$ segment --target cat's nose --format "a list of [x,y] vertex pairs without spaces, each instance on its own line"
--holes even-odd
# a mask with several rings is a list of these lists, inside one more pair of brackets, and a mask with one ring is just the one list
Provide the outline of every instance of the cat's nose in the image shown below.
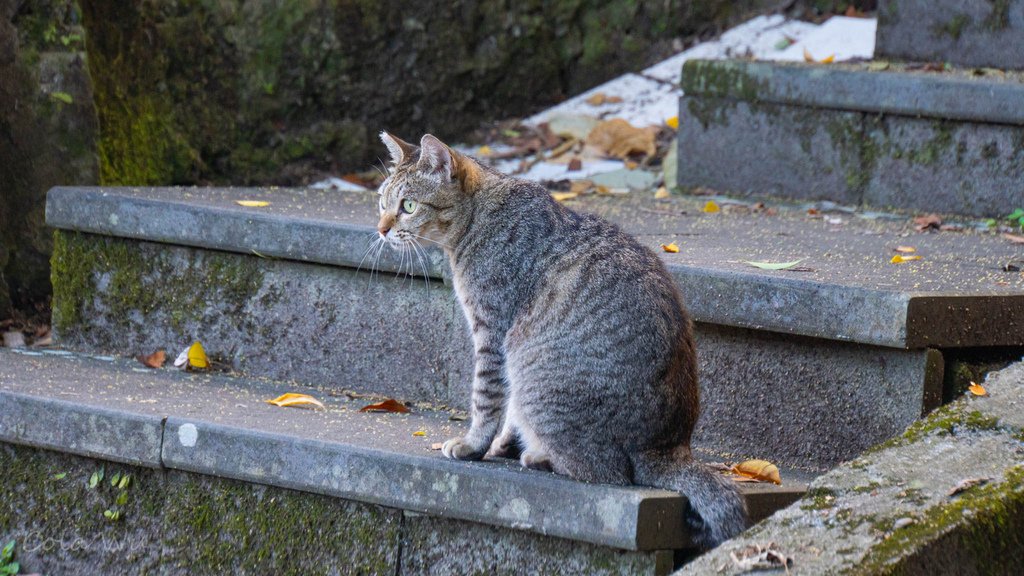
[[379,234],[380,232],[381,237],[385,237],[391,229],[390,226],[382,225],[378,227]]

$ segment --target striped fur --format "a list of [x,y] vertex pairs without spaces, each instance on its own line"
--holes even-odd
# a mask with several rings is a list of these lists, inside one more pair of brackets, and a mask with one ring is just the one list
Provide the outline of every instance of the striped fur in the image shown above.
[[[426,134],[417,147],[381,133],[393,156],[394,167],[381,187],[381,236],[397,247],[419,236],[441,244],[450,261],[455,289],[473,335],[475,366],[471,395],[471,425],[467,435],[444,443],[443,454],[456,459],[481,459],[485,454],[510,455],[519,452],[523,466],[549,470],[588,482],[649,485],[678,490],[688,497],[692,507],[686,519],[701,545],[709,548],[741,531],[747,523],[743,502],[729,481],[699,465],[690,454],[690,439],[699,414],[699,393],[691,323],[678,289],[660,259],[612,224],[595,216],[579,214],[555,202],[542,186],[496,173]],[[406,198],[418,203],[412,215],[399,210]]]

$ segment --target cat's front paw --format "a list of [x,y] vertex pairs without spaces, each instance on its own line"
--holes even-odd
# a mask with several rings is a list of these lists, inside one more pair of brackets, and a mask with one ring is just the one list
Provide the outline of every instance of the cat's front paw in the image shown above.
[[472,445],[465,437],[451,439],[445,442],[442,447],[442,452],[445,457],[461,460],[478,460],[482,458],[486,452],[487,446],[485,445],[481,447]]

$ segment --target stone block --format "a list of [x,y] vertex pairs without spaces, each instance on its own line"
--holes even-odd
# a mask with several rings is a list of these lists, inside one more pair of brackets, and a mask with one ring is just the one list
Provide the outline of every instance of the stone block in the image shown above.
[[927,62],[951,62],[958,65],[1024,70],[1024,43],[1020,42],[1024,34],[1024,0],[880,0],[878,8],[878,23],[875,52],[875,58],[894,58]]

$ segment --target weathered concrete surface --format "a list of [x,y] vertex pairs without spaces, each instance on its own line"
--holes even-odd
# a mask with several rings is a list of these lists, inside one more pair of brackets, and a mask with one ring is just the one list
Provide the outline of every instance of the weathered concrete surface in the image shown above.
[[694,60],[686,61],[683,68],[682,89],[690,96],[710,97],[890,115],[918,116],[985,123],[1024,125],[1024,112],[1018,104],[1024,97],[1024,74],[1004,71],[979,74],[972,70],[952,69],[941,73],[913,69],[913,64],[894,62],[838,63],[825,65],[802,63],[764,62],[745,60]]
[[[966,233],[914,235],[912,241],[925,260],[905,266],[888,265],[894,247],[908,243],[913,227],[909,220],[843,218],[839,226],[808,217],[803,209],[783,209],[775,217],[736,211],[710,215],[700,212],[704,200],[680,198],[661,201],[637,194],[629,198],[588,198],[567,203],[570,207],[599,214],[615,222],[660,253],[659,243],[678,242],[679,254],[661,254],[683,288],[691,312],[697,321],[904,348],[1022,345],[1024,337],[1024,278],[1001,270],[1006,261],[1019,257],[1019,249],[994,234]],[[159,188],[55,188],[48,197],[48,222],[57,228],[349,267],[370,268],[373,255],[367,253],[377,219],[376,197],[372,192],[343,194],[301,189]],[[436,278],[447,275],[445,259],[439,251],[426,245],[427,260],[401,268]],[[762,271],[743,261],[789,261],[803,258],[803,272]],[[56,264],[56,285],[69,286],[65,277],[77,274],[73,261]],[[400,267],[401,257],[386,250],[375,268],[394,272]],[[72,291],[57,299],[56,323],[60,328],[62,298],[72,306],[82,295]],[[918,318],[938,318],[951,306],[957,308],[958,320],[918,322]],[[237,206],[238,199],[265,199],[272,205],[256,209]]]
[[[134,361],[106,360],[82,356],[0,352],[0,440],[106,456],[119,461],[138,450],[117,423],[150,419],[164,422],[159,464],[163,467],[278,486],[452,518],[461,519],[625,549],[651,550],[686,547],[687,537],[681,521],[685,499],[676,493],[655,489],[582,484],[553,474],[522,470],[510,461],[466,463],[444,459],[430,444],[464,433],[466,423],[450,420],[451,413],[418,407],[414,414],[370,414],[357,411],[370,400],[264,381],[138,368]],[[791,478],[786,487],[743,486],[757,518],[788,502],[803,490]],[[103,448],[83,447],[78,440],[54,429],[44,443],[22,431],[60,427],[63,423],[106,418],[115,423],[92,435]],[[283,392],[299,390],[315,394],[328,406],[324,411],[278,408],[265,403]],[[54,402],[52,398],[72,398],[75,402]],[[20,417],[34,417],[31,423],[19,422]]]
[[[965,397],[941,409],[908,429],[905,434],[816,479],[806,497],[681,570],[677,574],[740,573],[730,556],[749,545],[775,543],[793,562],[789,574],[1018,574],[1024,571],[1024,426],[1024,363],[1019,363],[990,376],[985,384],[989,397]],[[962,481],[983,478],[989,481],[951,496],[951,492]]]
[[[863,203],[870,206],[891,207],[908,210],[925,208],[923,201],[927,199],[930,210],[1002,217],[1012,207],[1024,204],[1024,195],[1020,187],[1024,177],[1024,126],[974,124],[926,119],[885,116],[865,118],[865,161],[869,163]],[[1016,102],[1024,102],[1024,89]],[[1018,110],[1024,108],[1018,104],[1011,107]]]
[[[0,443],[0,491],[0,535],[17,543],[16,556],[24,573],[69,574],[335,574],[395,574],[400,554],[401,511],[312,494],[169,470],[154,470]],[[129,485],[124,490],[110,485],[115,474],[130,475]],[[90,476],[102,468],[105,478],[90,490]],[[117,520],[107,519],[104,511],[119,512]]]
[[552,538],[547,538],[525,532],[504,530],[492,527],[410,513],[406,513],[403,520],[401,565],[400,574],[554,574],[637,574],[660,575],[668,574],[673,568],[673,551],[643,552],[630,552]]
[[844,204],[857,204],[860,200],[858,187],[851,184],[849,176],[858,173],[860,158],[857,136],[860,125],[859,115],[853,113],[825,112],[762,103],[696,96],[683,96],[680,106],[678,185],[685,188],[703,186],[745,197],[771,196],[804,200],[829,200]]
[[83,52],[83,30],[78,20],[74,0],[35,0],[22,2],[0,1],[0,320],[10,317],[13,309],[32,314],[37,304],[45,304],[50,293],[47,264],[51,246],[50,232],[44,225],[45,191],[54,185],[89,184],[97,182],[97,161],[95,153],[96,117],[92,102],[92,89]]
[[1024,69],[1024,45],[1020,42],[1024,33],[1024,2],[1017,0],[883,0],[879,1],[875,53],[876,58],[891,57],[909,60],[951,62],[959,65],[1013,69]]
[[735,461],[770,455],[772,460],[809,468],[826,469],[851,458],[871,446],[898,434],[941,402],[943,367],[940,353],[926,350],[905,351],[841,342],[833,342],[740,329],[700,324],[696,328],[703,413],[694,438],[698,445],[728,454]]
[[824,199],[879,208],[1000,218],[1021,200],[1017,184],[1024,175],[1019,159],[1024,153],[1024,119],[1017,104],[1024,96],[1024,76],[1017,74],[976,76],[963,71],[928,75],[893,65],[892,70],[878,71],[861,64],[834,69],[809,65],[692,61],[684,69],[684,85],[689,88],[681,103],[678,182],[682,186],[701,186],[745,196]]

